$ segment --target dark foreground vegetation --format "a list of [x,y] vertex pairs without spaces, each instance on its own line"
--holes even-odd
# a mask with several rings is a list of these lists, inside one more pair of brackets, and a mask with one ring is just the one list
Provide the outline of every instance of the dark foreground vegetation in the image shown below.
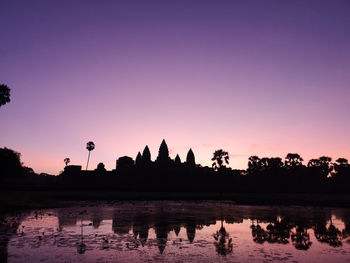
[[[229,154],[222,150],[215,151],[212,159],[213,167],[203,167],[195,163],[195,157],[193,152],[190,148],[185,162],[181,162],[178,154],[174,160],[170,159],[167,145],[163,139],[156,161],[151,161],[151,155],[147,145],[142,154],[138,153],[135,162],[131,157],[123,156],[116,161],[116,169],[108,171],[104,168],[104,164],[100,163],[95,170],[87,170],[88,162],[85,172],[81,166],[69,165],[69,158],[65,158],[66,167],[58,177],[45,174],[36,174],[31,168],[25,167],[21,164],[19,153],[6,148],[0,149],[0,163],[1,175],[0,182],[2,191],[1,205],[26,206],[20,201],[21,195],[25,200],[36,199],[29,201],[31,205],[42,203],[42,205],[59,203],[63,200],[102,199],[229,199],[245,204],[293,204],[349,206],[350,167],[346,159],[340,158],[333,162],[331,158],[325,156],[310,160],[307,165],[303,165],[303,159],[297,154],[289,153],[284,160],[277,158],[260,158],[256,156],[250,156],[247,170],[234,170],[225,166],[229,161]],[[87,144],[89,155],[95,146],[92,141]],[[16,193],[17,199],[9,192]],[[10,195],[14,200],[9,200]]]

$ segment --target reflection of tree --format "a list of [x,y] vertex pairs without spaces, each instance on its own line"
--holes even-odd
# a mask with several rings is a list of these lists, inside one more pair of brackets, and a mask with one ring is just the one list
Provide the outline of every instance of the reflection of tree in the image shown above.
[[270,243],[275,243],[286,244],[289,242],[288,240],[290,236],[291,225],[290,225],[288,220],[284,218],[283,220],[277,219],[268,225],[265,231],[258,223],[257,225],[253,224],[252,225],[251,227],[252,231],[253,241],[260,244],[264,243],[266,241]]
[[[8,244],[12,237],[18,234],[19,227],[26,216],[26,213],[16,214],[18,215],[12,216],[7,216],[1,213],[0,214],[0,262],[4,263],[8,262]],[[24,226],[23,225],[20,231],[23,233]]]
[[253,224],[252,225],[251,227],[252,231],[253,241],[257,243],[262,244],[267,240],[267,234],[265,230],[261,228],[261,227],[258,223],[257,225]]
[[1,236],[0,243],[0,261],[1,263],[9,261],[8,260],[8,243],[13,235],[15,235],[20,224],[21,224],[22,218],[20,217],[15,217],[11,218],[3,216],[0,213],[0,238]]
[[309,249],[312,243],[310,240],[310,236],[308,233],[306,228],[305,228],[301,225],[297,225],[296,228],[296,232],[292,233],[291,235],[291,239],[293,244],[296,249],[301,250],[305,250]]
[[221,226],[220,230],[216,232],[213,236],[215,240],[214,244],[216,248],[216,252],[220,255],[225,256],[230,253],[232,252],[232,248],[233,246],[232,242],[232,238],[230,238],[228,233],[227,233],[225,228],[223,226],[223,221],[221,221]]
[[285,218],[281,220],[278,219],[274,222],[269,224],[267,227],[267,241],[270,243],[276,243],[285,244],[289,243],[288,238],[289,240],[291,227],[288,220]]
[[332,220],[330,220],[330,224],[327,228],[326,223],[317,223],[314,227],[314,233],[316,238],[319,242],[326,243],[333,247],[337,247],[342,246],[341,238],[342,236],[340,230],[335,227],[332,222]]
[[80,254],[84,254],[86,250],[86,246],[84,242],[83,233],[83,227],[84,227],[83,223],[83,219],[81,219],[81,239],[79,243],[78,242],[77,251]]
[[345,227],[342,232],[342,236],[344,239],[350,237],[350,221],[344,220]]

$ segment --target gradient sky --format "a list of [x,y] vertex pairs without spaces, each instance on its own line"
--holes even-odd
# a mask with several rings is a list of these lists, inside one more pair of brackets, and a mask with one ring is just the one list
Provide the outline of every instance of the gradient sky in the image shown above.
[[30,0],[0,0],[0,83],[6,83],[11,89],[11,103],[0,108],[0,147],[8,147],[22,153],[22,162],[36,171],[56,174],[64,168],[64,157],[70,157],[71,163],[85,165],[87,158],[86,141],[95,141],[96,148],[91,154],[90,168],[95,168],[99,162],[105,163],[107,169],[115,168],[115,159],[126,154],[133,157],[148,143],[154,160],[162,139],[166,138],[172,158],[178,153],[183,161],[189,148],[193,149],[198,163],[208,165],[215,149],[223,148],[231,154],[230,166],[234,168],[247,168],[247,158],[252,155],[284,157],[288,152],[298,152],[306,160],[324,155],[350,158],[350,1],[293,0],[259,1],[203,1],[178,0],[143,1]]

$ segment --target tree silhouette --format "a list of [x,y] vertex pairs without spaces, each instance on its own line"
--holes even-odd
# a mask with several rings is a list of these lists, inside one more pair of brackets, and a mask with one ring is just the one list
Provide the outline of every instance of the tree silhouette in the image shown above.
[[3,177],[15,177],[23,175],[23,171],[24,172],[20,158],[20,153],[17,152],[11,149],[9,149],[5,147],[6,148],[0,148],[0,178]]
[[320,160],[318,159],[310,159],[307,166],[310,167],[319,167],[320,165]]
[[10,90],[7,85],[3,84],[0,84],[0,107],[11,101],[10,98]]
[[333,167],[331,163],[332,159],[332,158],[325,156],[323,156],[319,158],[321,171],[324,176],[328,176],[333,169]]
[[254,173],[259,171],[261,167],[260,164],[260,158],[257,156],[251,156],[247,159],[249,160],[248,163],[248,172],[250,173]]
[[70,162],[70,158],[65,158],[64,161],[65,165],[67,166]]
[[213,153],[213,158],[210,160],[214,161],[212,165],[212,166],[216,171],[222,168],[223,167],[225,167],[224,163],[229,164],[229,156],[228,152],[225,151],[221,149],[217,150]]
[[338,158],[334,164],[334,169],[336,173],[335,175],[340,175],[344,173],[345,173],[345,172],[348,168],[349,167],[348,160],[344,158]]
[[286,157],[285,158],[285,166],[287,167],[294,168],[298,166],[302,166],[302,162],[304,161],[299,154],[295,153],[288,153]]
[[88,167],[90,156],[90,152],[95,149],[95,145],[94,142],[90,141],[89,141],[86,146],[86,148],[88,151],[89,152],[88,157],[86,169],[87,171]]
[[283,165],[282,159],[278,157],[275,157],[271,158],[266,158],[267,164],[267,168],[272,169],[274,169],[281,168]]

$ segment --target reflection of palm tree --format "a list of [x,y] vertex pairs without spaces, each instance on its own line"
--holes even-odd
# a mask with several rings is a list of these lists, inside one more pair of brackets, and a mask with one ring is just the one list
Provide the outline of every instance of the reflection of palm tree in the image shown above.
[[230,253],[232,252],[232,248],[233,246],[232,242],[232,238],[230,238],[228,233],[227,233],[225,228],[223,226],[223,220],[221,220],[221,226],[220,230],[216,232],[213,236],[215,240],[214,244],[216,248],[216,252],[220,255],[225,256]]
[[90,152],[95,149],[95,145],[94,142],[90,141],[87,143],[86,149],[89,151],[87,163],[86,170],[88,169],[88,165],[90,157]]
[[86,250],[86,246],[83,239],[83,221],[81,218],[81,239],[77,247],[77,252],[80,254],[84,254]]
[[296,228],[296,232],[294,233],[292,233],[291,238],[293,244],[296,249],[301,250],[305,250],[309,249],[312,243],[310,240],[310,236],[307,231],[307,229],[300,225],[297,225]]

